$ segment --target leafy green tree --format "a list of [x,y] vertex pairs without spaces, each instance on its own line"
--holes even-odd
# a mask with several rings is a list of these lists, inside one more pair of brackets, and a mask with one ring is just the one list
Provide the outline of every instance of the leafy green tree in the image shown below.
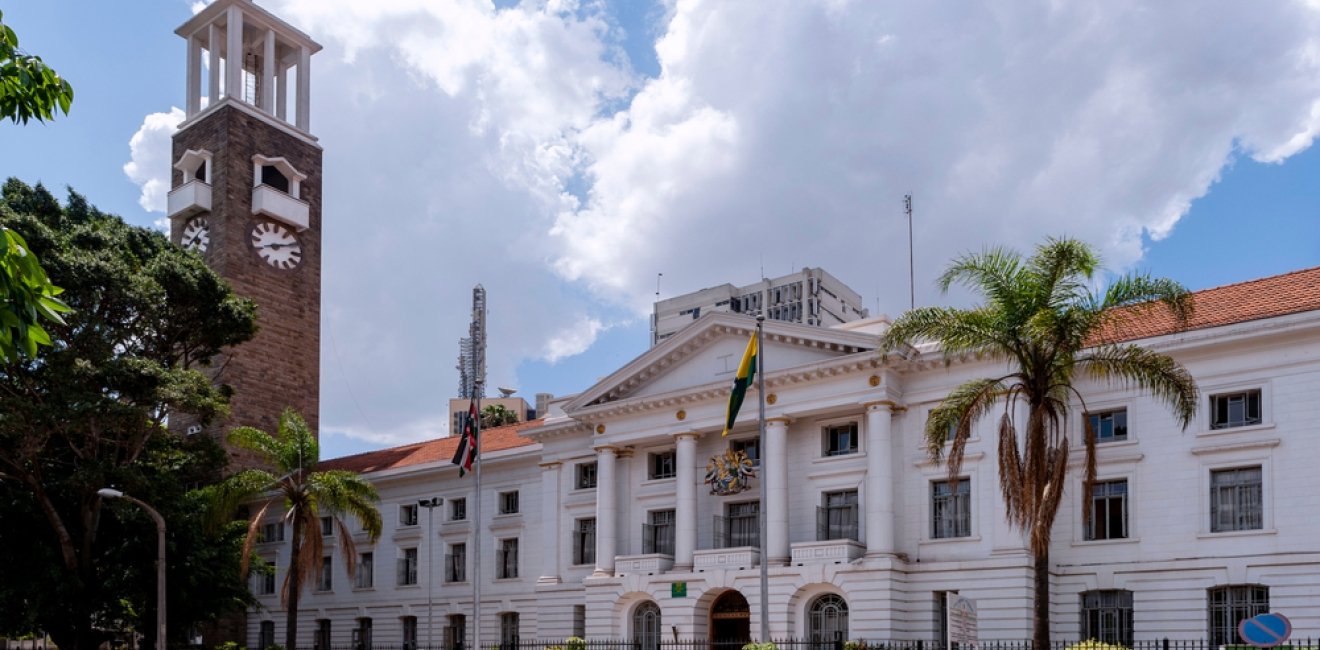
[[352,532],[346,527],[345,516],[358,519],[370,540],[375,541],[381,533],[381,517],[375,506],[379,498],[373,486],[354,472],[343,470],[319,470],[319,444],[301,416],[287,408],[282,414],[275,436],[251,427],[236,428],[227,436],[231,447],[257,452],[262,462],[275,470],[250,469],[237,473],[212,489],[217,513],[231,515],[243,506],[255,503],[248,520],[242,571],[246,574],[249,558],[261,523],[273,506],[280,508],[282,520],[291,524],[291,555],[281,594],[281,601],[287,612],[285,648],[297,648],[297,625],[300,595],[305,584],[312,581],[321,565],[323,550],[320,522],[322,516],[332,517],[339,532],[339,547],[351,578],[356,572],[356,548]]
[[24,52],[19,47],[18,38],[14,30],[3,22],[3,13],[0,11],[0,119],[7,118],[16,123],[25,123],[32,119],[41,121],[54,119],[57,111],[68,114],[73,98],[73,90],[70,84],[38,57]]
[[[52,343],[34,356],[0,361],[0,516],[7,531],[21,531],[33,553],[20,563],[0,563],[0,584],[23,589],[0,589],[0,626],[12,629],[45,629],[63,649],[95,648],[108,628],[154,619],[154,577],[138,580],[139,565],[151,573],[151,559],[134,566],[120,561],[138,551],[154,557],[151,527],[118,525],[141,515],[116,506],[111,517],[95,491],[115,485],[170,512],[171,567],[187,575],[223,538],[196,535],[197,519],[186,516],[191,498],[179,481],[216,479],[224,463],[199,442],[180,441],[165,428],[171,414],[188,413],[206,422],[225,413],[227,391],[205,375],[207,362],[227,348],[250,339],[255,331],[255,305],[239,297],[196,255],[171,244],[161,233],[127,225],[119,218],[99,212],[73,191],[64,207],[44,189],[9,180],[0,193],[0,226],[21,230],[73,311],[49,328]],[[207,598],[189,578],[174,575],[172,593],[200,604]],[[183,608],[176,614],[206,618],[202,609]],[[16,533],[6,532],[6,549]]]
[[519,421],[517,413],[500,404],[493,404],[483,408],[481,412],[481,425],[483,429],[488,428],[493,428],[516,423]]
[[[1037,648],[1049,647],[1049,547],[1052,527],[1063,496],[1070,447],[1064,426],[1074,401],[1086,406],[1074,383],[1079,376],[1141,389],[1167,404],[1185,430],[1195,413],[1198,391],[1192,376],[1173,359],[1126,342],[1131,321],[1142,313],[1157,308],[1167,308],[1183,324],[1193,309],[1191,294],[1171,280],[1132,274],[1116,279],[1102,292],[1090,289],[1100,260],[1090,246],[1072,239],[1047,239],[1029,259],[1001,248],[957,258],[938,281],[943,291],[958,283],[981,295],[985,304],[969,309],[931,307],[915,309],[898,318],[884,337],[884,348],[893,349],[923,341],[937,341],[947,359],[974,352],[1007,364],[1008,370],[1003,376],[972,380],[955,388],[930,415],[924,433],[928,454],[940,459],[950,430],[955,432],[946,461],[950,481],[958,479],[972,425],[1000,404],[1004,407],[998,426],[998,461],[1001,490],[1010,522],[1027,534],[1034,561],[1034,642]],[[1083,435],[1085,451],[1084,502],[1088,502],[1095,476],[1095,433],[1087,422]],[[1013,419],[1014,407],[1025,405],[1026,423]]]
[[[62,291],[52,284],[20,234],[0,225],[0,361],[15,361],[20,354],[35,356],[37,345],[50,345],[50,337],[42,326],[42,319],[58,324],[62,322],[60,314],[69,310],[56,296]],[[18,46],[18,39],[13,29],[4,23],[0,11],[0,118],[26,123],[31,117],[40,121],[54,118],[56,109],[68,113],[73,94],[71,86],[37,57],[23,53]]]

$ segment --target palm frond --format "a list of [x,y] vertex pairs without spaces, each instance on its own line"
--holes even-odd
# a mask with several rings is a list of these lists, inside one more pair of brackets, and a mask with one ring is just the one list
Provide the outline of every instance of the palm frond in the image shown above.
[[1195,416],[1198,403],[1199,393],[1194,379],[1184,367],[1172,358],[1131,344],[1123,345],[1104,345],[1078,358],[1078,364],[1090,377],[1107,382],[1119,381],[1126,387],[1136,386],[1169,405],[1185,431]]
[[1011,338],[1004,334],[1004,329],[995,312],[987,309],[968,310],[934,307],[927,307],[908,311],[893,323],[881,341],[881,348],[890,350],[924,340],[937,342],[946,358],[967,352],[983,352],[1001,360],[1014,352]]
[[[275,459],[280,456],[281,449],[276,440],[267,433],[253,427],[243,426],[231,430],[226,439],[229,444],[240,449],[255,452],[263,457]],[[281,470],[287,469],[281,466]]]
[[206,523],[208,530],[213,531],[226,522],[231,521],[235,512],[243,505],[252,501],[275,485],[277,479],[268,472],[258,469],[248,469],[240,472],[219,483],[207,486],[200,490],[207,510]]
[[267,501],[250,518],[247,525],[247,530],[241,552],[240,565],[240,575],[246,580],[250,564],[257,535],[261,522],[273,501]]
[[308,489],[324,507],[334,512],[352,516],[359,521],[371,540],[376,540],[381,533],[382,523],[379,511],[374,505],[379,502],[379,497],[373,485],[354,472],[343,470],[317,471],[307,476]]
[[1018,300],[1022,266],[1021,255],[1015,251],[1000,247],[985,249],[980,253],[969,253],[955,259],[936,282],[944,293],[955,284],[960,284],[986,297],[990,302],[1001,304],[1011,310]]
[[1172,314],[1180,327],[1185,326],[1194,312],[1194,297],[1182,284],[1163,278],[1153,278],[1146,274],[1130,274],[1119,278],[1109,285],[1103,293],[1091,297],[1091,312],[1095,314],[1094,331],[1109,340],[1118,340],[1129,337],[1133,324],[1139,322],[1153,310],[1159,307],[1167,308]]
[[950,481],[956,481],[961,470],[963,451],[971,433],[971,426],[985,415],[1008,388],[1005,382],[1013,375],[994,379],[981,379],[969,381],[957,387],[932,411],[926,423],[925,436],[927,451],[932,458],[940,458],[950,430],[954,430],[954,437],[946,463]]
[[1017,432],[1009,408],[1001,415],[998,431],[998,451],[1000,488],[1006,504],[1006,517],[1008,521],[1015,524],[1021,528],[1025,528],[1027,524],[1026,511],[1021,508],[1023,501],[1018,493],[1024,485],[1023,480],[1024,471],[1021,454],[1018,447]]

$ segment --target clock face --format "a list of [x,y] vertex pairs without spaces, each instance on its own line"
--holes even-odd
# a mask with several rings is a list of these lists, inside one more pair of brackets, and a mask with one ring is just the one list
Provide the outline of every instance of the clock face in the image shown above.
[[188,250],[195,250],[202,253],[206,253],[209,243],[209,223],[204,217],[195,217],[186,223],[182,234],[181,243],[182,247]]
[[273,267],[284,269],[293,269],[300,263],[302,254],[301,244],[297,240],[293,232],[281,224],[270,222],[261,222],[256,225],[251,232],[252,244],[260,257]]

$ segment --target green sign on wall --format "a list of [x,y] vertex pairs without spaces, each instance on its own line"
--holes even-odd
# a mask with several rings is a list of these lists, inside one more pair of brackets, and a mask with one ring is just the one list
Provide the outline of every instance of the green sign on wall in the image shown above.
[[671,597],[678,598],[685,598],[687,594],[687,587],[686,582],[676,582],[671,584]]

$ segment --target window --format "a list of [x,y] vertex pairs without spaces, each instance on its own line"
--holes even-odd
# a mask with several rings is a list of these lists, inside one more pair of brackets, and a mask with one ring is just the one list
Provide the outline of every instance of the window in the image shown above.
[[444,630],[444,650],[463,650],[466,638],[466,619],[464,614],[454,614],[447,617],[446,626]]
[[331,634],[331,619],[318,619],[316,622],[316,627],[313,638],[313,644],[314,650],[329,650],[331,646],[332,635]]
[[519,615],[515,612],[508,612],[500,614],[500,631],[501,645],[505,647],[516,647],[519,639]]
[[1098,443],[1126,440],[1128,431],[1126,408],[1108,411],[1087,414],[1086,417]]
[[577,565],[594,564],[596,560],[596,518],[585,518],[577,520],[573,534],[573,563]]
[[1128,537],[1127,523],[1128,485],[1126,479],[1097,482],[1093,484],[1089,516],[1091,521],[1086,525],[1085,540],[1124,539]]
[[401,618],[402,630],[402,646],[403,650],[416,650],[417,646],[417,618],[413,616],[406,616]]
[[364,552],[359,555],[356,571],[356,579],[355,586],[362,589],[374,587],[374,552]]
[[450,545],[449,550],[445,558],[445,582],[466,582],[466,543],[456,543]]
[[848,638],[848,605],[842,597],[835,594],[825,594],[814,599],[808,607],[808,636],[814,647],[821,648],[834,648],[836,643],[840,644]]
[[937,539],[967,537],[971,536],[970,485],[970,479],[965,478],[956,480],[956,485],[951,485],[949,481],[935,481],[931,483],[932,505],[932,527],[931,538]]
[[751,460],[754,466],[760,466],[760,441],[757,439],[747,439],[745,440],[735,440],[730,442],[730,449],[736,452],[741,451],[745,453],[749,460]]
[[283,192],[288,193],[290,188],[289,181],[277,167],[273,165],[263,165],[261,168],[261,184],[270,186]]
[[317,580],[316,589],[319,591],[331,591],[333,587],[332,580],[332,556],[323,556]]
[[1208,606],[1209,636],[1212,647],[1238,643],[1238,625],[1243,620],[1269,611],[1269,588],[1261,585],[1229,585],[1209,589],[1207,596]]
[[450,521],[461,521],[466,520],[466,498],[455,498],[449,500],[450,507],[449,512],[449,517]]
[[580,638],[585,638],[586,620],[586,610],[585,605],[574,605],[573,612],[573,636]]
[[499,514],[515,514],[519,512],[519,493],[516,491],[504,492],[499,494]]
[[1263,505],[1262,470],[1259,466],[1210,471],[1210,532],[1221,532],[1249,530],[1258,530],[1263,528]]
[[578,463],[576,466],[575,489],[595,489],[597,486],[597,462]]
[[257,593],[260,595],[271,595],[275,593],[276,577],[275,567],[270,564],[264,564],[257,578]]
[[320,517],[320,523],[321,535],[324,537],[330,537],[334,535],[334,521],[333,517],[327,516]]
[[673,555],[675,538],[675,509],[650,511],[648,515],[649,523],[643,524],[643,553]]
[[1261,391],[1257,389],[1211,396],[1211,429],[1221,429],[1258,424],[1262,423],[1261,408]]
[[402,554],[398,561],[398,567],[397,584],[402,586],[411,585],[416,585],[418,582],[418,552],[417,548],[407,548],[402,550]]
[[260,623],[258,647],[263,650],[275,644],[274,638],[275,630],[273,621],[263,621]]
[[1132,592],[1125,590],[1095,590],[1081,593],[1081,638],[1097,640],[1102,643],[1131,647],[1133,642]]
[[632,626],[633,648],[637,650],[658,650],[661,638],[661,612],[659,606],[653,601],[645,601],[635,607],[632,617]]
[[284,541],[284,526],[282,522],[274,522],[264,524],[259,533],[257,541],[261,543],[280,542]]
[[[945,443],[949,443],[955,439],[957,432],[957,420],[949,423],[946,429],[944,439]],[[936,416],[939,409],[932,409],[928,414],[927,419],[928,427],[930,420]],[[925,433],[923,429],[923,441],[924,439]]]
[[496,579],[510,579],[518,577],[518,548],[519,540],[515,538],[500,540],[496,553]]
[[729,548],[749,546],[759,547],[759,501],[726,504],[726,516],[722,518],[717,517],[715,530],[717,535],[716,548]]
[[676,475],[676,452],[672,451],[653,453],[649,455],[649,479],[663,479],[674,478]]
[[404,504],[400,505],[399,514],[399,526],[414,526],[418,525],[419,516],[419,508],[417,504]]
[[822,495],[823,504],[817,511],[817,541],[829,540],[858,539],[858,490],[847,490],[846,491],[828,492]]
[[828,426],[823,429],[823,456],[834,456],[852,454],[858,452],[857,423],[853,422],[847,424]]
[[352,641],[354,650],[370,650],[372,646],[372,619],[367,617],[357,618],[357,626],[353,632],[353,637]]

